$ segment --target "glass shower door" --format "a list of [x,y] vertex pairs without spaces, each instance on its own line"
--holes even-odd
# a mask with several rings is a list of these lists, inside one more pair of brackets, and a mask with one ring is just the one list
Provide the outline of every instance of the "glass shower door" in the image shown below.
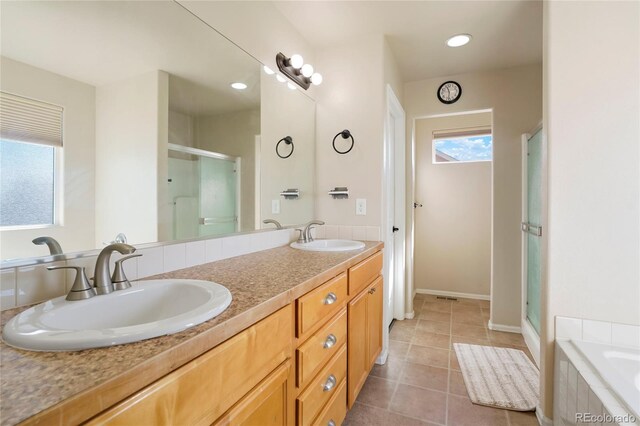
[[526,300],[527,318],[538,334],[540,333],[540,306],[541,284],[541,244],[542,226],[541,222],[542,216],[542,133],[539,129],[527,142],[527,221],[522,228],[526,232],[527,256],[527,296]]
[[199,232],[200,236],[206,236],[228,234],[237,231],[238,218],[236,201],[237,183],[236,165],[234,161],[208,157],[200,157],[200,207]]

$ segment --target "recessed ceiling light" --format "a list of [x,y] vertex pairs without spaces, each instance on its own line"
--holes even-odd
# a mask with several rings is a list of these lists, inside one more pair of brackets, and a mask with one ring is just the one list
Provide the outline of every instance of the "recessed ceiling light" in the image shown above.
[[446,42],[447,46],[452,47],[458,47],[463,46],[470,42],[471,38],[472,38],[471,35],[467,34],[458,34],[449,38]]
[[247,85],[243,83],[239,82],[235,82],[231,84],[231,87],[237,90],[243,90],[247,88]]

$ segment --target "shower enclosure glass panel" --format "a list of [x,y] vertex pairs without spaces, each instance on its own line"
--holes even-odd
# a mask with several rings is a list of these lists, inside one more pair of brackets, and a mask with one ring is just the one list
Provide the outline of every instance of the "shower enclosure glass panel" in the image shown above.
[[541,256],[541,229],[542,177],[542,133],[540,129],[528,140],[527,165],[527,219],[530,231],[526,233],[527,242],[527,318],[538,334],[540,333]]
[[173,239],[182,240],[208,236],[228,234],[238,231],[239,202],[238,159],[204,151],[180,147],[179,149],[170,149],[168,169],[169,173],[169,192],[173,206],[172,216],[173,232]]

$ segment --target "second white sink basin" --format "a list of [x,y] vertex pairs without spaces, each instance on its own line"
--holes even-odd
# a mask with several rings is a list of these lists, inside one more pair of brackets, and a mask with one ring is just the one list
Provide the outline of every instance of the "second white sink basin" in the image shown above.
[[206,321],[220,314],[231,304],[232,296],[228,289],[219,284],[207,281],[177,279],[134,282],[131,288],[79,301],[67,301],[64,296],[56,298],[23,311],[8,322],[3,331],[3,338],[6,343],[17,348],[38,351],[71,351],[129,343],[178,332]]
[[290,244],[291,247],[302,250],[313,251],[343,251],[358,250],[364,248],[365,244],[359,241],[335,239],[319,239],[308,243],[299,243],[295,242]]

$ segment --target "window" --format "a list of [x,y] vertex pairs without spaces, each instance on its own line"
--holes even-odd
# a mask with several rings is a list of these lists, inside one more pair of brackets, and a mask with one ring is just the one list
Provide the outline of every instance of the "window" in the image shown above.
[[56,224],[57,217],[55,209],[57,193],[56,188],[57,177],[58,151],[62,146],[62,108],[41,102],[0,92],[0,227],[36,227]]
[[433,163],[456,163],[486,161],[492,161],[492,136],[489,129],[473,129],[469,130],[447,131],[433,132]]

